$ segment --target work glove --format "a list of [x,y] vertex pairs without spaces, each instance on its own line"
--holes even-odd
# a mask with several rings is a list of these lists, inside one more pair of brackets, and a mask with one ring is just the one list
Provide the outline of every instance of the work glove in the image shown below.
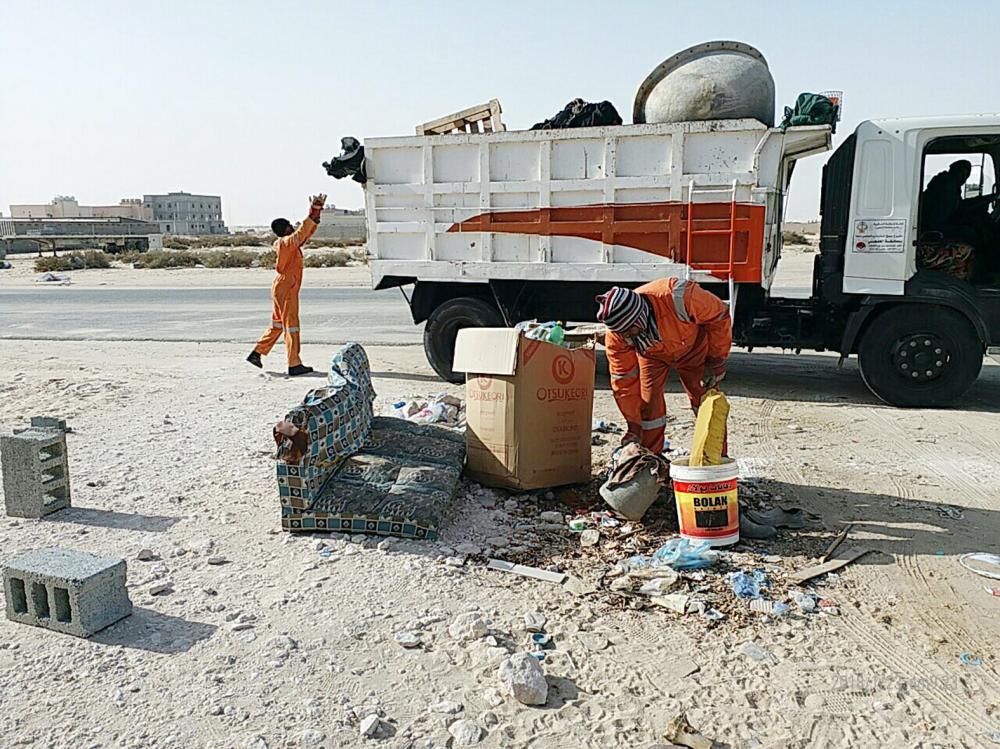
[[318,223],[320,218],[321,212],[325,206],[327,197],[325,194],[318,194],[310,198],[311,203],[309,217],[313,221]]
[[708,389],[717,388],[726,375],[725,368],[725,362],[707,362],[700,382],[703,388]]

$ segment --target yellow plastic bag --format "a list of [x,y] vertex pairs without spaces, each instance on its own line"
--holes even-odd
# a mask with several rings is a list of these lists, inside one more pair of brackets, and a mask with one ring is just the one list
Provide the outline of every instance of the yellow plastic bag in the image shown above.
[[703,397],[698,411],[689,462],[690,466],[720,465],[722,461],[722,454],[726,436],[727,423],[730,407],[724,395],[715,389],[708,391]]

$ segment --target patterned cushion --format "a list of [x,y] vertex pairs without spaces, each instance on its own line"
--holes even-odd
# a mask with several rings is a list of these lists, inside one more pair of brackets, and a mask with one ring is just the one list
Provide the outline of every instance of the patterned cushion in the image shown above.
[[362,347],[352,343],[339,351],[332,362],[328,387],[310,391],[302,403],[285,418],[309,433],[309,446],[300,463],[286,465],[279,452],[277,469],[283,528],[288,531],[335,530],[428,539],[437,538],[437,530],[459,484],[465,456],[465,437],[438,426],[414,424],[401,419],[372,416],[372,403],[374,396],[367,357]]
[[287,464],[280,447],[278,453],[277,476],[281,506],[306,509],[316,500],[323,485],[342,462],[362,446],[370,435],[373,416],[372,404],[375,394],[371,384],[369,362],[362,346],[352,343],[341,348],[333,358],[327,386],[309,391],[301,404],[288,413],[285,418],[299,428],[308,431],[309,440],[307,452],[299,463]]

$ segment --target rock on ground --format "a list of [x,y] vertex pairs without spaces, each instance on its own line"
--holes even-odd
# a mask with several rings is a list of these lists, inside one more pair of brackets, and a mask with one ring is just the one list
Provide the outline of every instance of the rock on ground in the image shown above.
[[474,612],[469,612],[460,615],[454,619],[449,628],[449,634],[455,639],[464,642],[474,641],[487,635],[489,631],[488,625],[485,619],[480,615]]
[[455,745],[460,746],[470,746],[478,744],[482,739],[482,730],[479,725],[472,721],[467,719],[463,719],[454,722],[449,726],[448,731],[455,740]]
[[498,671],[498,678],[500,682],[502,692],[512,696],[524,705],[544,705],[547,699],[548,686],[543,672],[538,660],[528,653],[517,653],[504,660]]

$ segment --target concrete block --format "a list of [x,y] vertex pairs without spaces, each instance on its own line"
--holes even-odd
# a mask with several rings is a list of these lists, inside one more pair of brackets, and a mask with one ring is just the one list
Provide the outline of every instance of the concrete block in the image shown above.
[[74,550],[48,548],[25,553],[7,562],[2,568],[7,618],[15,622],[37,626],[80,637],[88,637],[131,614],[132,606],[126,587],[126,562],[122,559],[102,557]]
[[31,518],[38,518],[70,506],[71,498],[65,432],[51,429],[32,428],[12,435],[0,435],[0,463],[2,461],[5,508],[8,516]]
[[52,429],[64,432],[69,432],[66,420],[54,417],[44,416],[35,416],[30,419],[30,425],[32,428],[47,429]]

